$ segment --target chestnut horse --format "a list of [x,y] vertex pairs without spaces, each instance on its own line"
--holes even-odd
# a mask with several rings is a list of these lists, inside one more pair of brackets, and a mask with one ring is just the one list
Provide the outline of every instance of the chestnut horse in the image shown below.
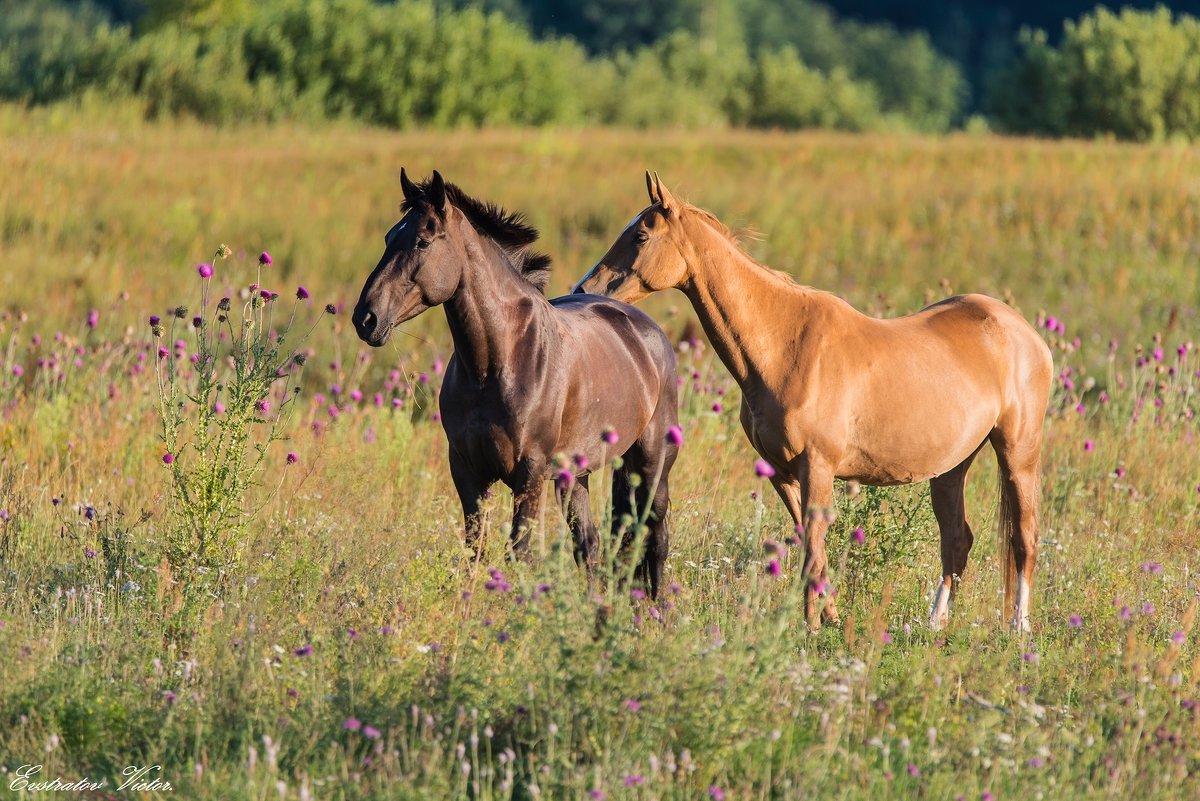
[[481,503],[492,484],[502,480],[514,493],[513,551],[527,552],[530,526],[537,517],[544,481],[556,474],[556,489],[574,536],[576,558],[590,568],[596,566],[598,538],[589,510],[588,467],[605,465],[606,457],[622,456],[623,463],[613,477],[613,521],[627,514],[647,523],[648,533],[638,575],[656,595],[668,546],[669,474],[679,449],[668,430],[677,424],[676,360],[672,346],[662,329],[639,309],[608,298],[569,296],[549,301],[542,296],[550,260],[528,249],[539,234],[518,216],[472,198],[434,172],[431,180],[417,186],[401,171],[404,217],[385,235],[386,250],[364,285],[352,319],[360,338],[375,348],[384,344],[393,328],[434,306],[443,304],[454,345],[440,397],[441,420],[448,438],[450,471],[463,508],[467,545],[479,547]]
[[932,504],[940,531],[942,571],[930,614],[931,627],[943,628],[974,538],[964,512],[964,481],[973,459],[986,442],[991,442],[1000,466],[1000,553],[1005,565],[1005,608],[1015,629],[1029,630],[1030,592],[1037,552],[1042,434],[1053,369],[1050,351],[1033,327],[1005,303],[979,294],[950,297],[909,316],[884,320],[866,316],[831,294],[796,284],[787,276],[759,265],[740,249],[726,227],[709,213],[674,198],[655,176],[646,175],[650,202],[574,289],[634,302],[652,292],[673,287],[687,294],[713,347],[742,389],[741,422],[755,450],[776,469],[772,482],[805,539],[806,617],[810,627],[838,619],[832,593],[828,594],[825,508],[831,507],[834,477],[878,486],[930,481]]

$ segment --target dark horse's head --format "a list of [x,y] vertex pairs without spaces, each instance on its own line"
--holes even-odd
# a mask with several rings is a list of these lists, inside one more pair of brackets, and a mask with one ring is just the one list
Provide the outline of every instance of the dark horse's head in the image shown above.
[[519,214],[508,214],[498,207],[473,199],[434,171],[431,179],[419,184],[411,182],[402,168],[401,181],[404,196],[403,217],[385,235],[385,251],[363,287],[352,318],[359,337],[375,348],[384,344],[393,328],[428,309],[451,300],[457,293],[470,260],[465,236],[472,232],[492,241],[510,267],[541,292],[549,277],[549,258],[528,250],[539,232],[524,223]]

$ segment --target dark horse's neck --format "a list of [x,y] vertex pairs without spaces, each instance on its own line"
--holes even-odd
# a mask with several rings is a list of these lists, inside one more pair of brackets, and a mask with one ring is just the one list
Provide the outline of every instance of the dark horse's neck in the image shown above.
[[466,238],[466,258],[458,291],[444,305],[458,360],[471,377],[481,383],[500,374],[501,368],[512,363],[516,352],[525,353],[537,344],[532,335],[538,330],[530,323],[550,307],[538,290],[517,273],[499,246],[489,239],[476,234]]

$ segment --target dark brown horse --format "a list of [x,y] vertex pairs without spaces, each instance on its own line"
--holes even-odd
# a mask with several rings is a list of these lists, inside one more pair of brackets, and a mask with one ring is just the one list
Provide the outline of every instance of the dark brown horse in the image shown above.
[[[677,423],[676,360],[669,339],[649,317],[632,306],[603,297],[574,295],[549,301],[541,294],[548,277],[549,259],[528,250],[539,234],[518,216],[472,198],[434,172],[431,180],[417,186],[401,171],[404,217],[385,235],[386,249],[363,288],[352,319],[360,338],[374,347],[384,344],[394,327],[439,304],[444,306],[455,348],[440,395],[441,421],[448,437],[450,470],[463,507],[468,545],[479,547],[481,503],[491,485],[502,480],[514,493],[513,550],[524,553],[546,480],[557,475],[556,489],[574,536],[576,558],[590,568],[596,564],[598,536],[589,511],[588,473],[615,455],[624,459],[613,480],[613,522],[645,519],[648,530],[638,576],[656,594],[668,546],[669,473],[677,455],[676,438],[667,435]],[[626,542],[632,540],[635,526],[625,525]]]

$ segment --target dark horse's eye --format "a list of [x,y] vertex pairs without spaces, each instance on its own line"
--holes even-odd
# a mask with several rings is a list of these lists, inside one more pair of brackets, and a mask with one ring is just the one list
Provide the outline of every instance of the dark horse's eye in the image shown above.
[[639,244],[643,244],[648,241],[649,237],[648,233],[645,229],[641,229],[637,231],[635,237],[635,241]]
[[429,240],[417,238],[416,243],[416,248],[420,250],[424,250],[428,248],[430,244]]

